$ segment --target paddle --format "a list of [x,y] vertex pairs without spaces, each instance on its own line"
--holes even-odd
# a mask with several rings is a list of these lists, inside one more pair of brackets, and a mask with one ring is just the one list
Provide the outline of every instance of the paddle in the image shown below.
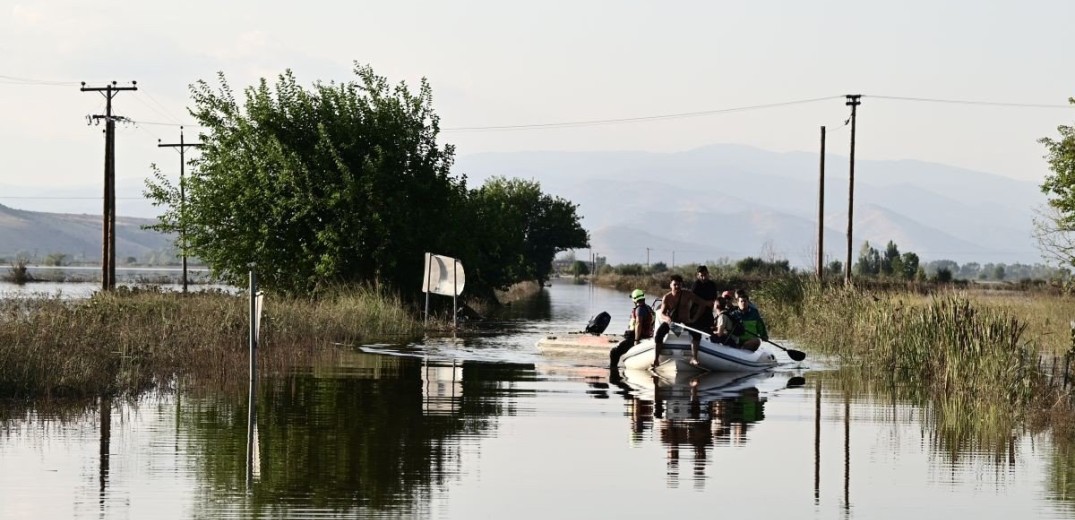
[[806,355],[804,352],[798,350],[792,349],[787,348],[781,345],[770,340],[761,338],[755,334],[754,334],[749,331],[745,332],[763,341],[779,348],[785,351],[792,360],[797,361],[801,361],[805,359]]

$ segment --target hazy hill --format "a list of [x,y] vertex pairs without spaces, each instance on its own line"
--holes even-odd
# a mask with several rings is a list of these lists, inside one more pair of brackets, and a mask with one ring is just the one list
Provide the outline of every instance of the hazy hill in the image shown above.
[[[802,152],[779,153],[738,145],[715,145],[677,153],[621,152],[536,152],[490,153],[459,156],[453,171],[467,174],[469,187],[476,187],[492,175],[539,180],[545,191],[579,203],[584,225],[591,233],[593,249],[613,263],[646,262],[648,253],[650,262],[682,263],[773,254],[800,266],[811,265],[816,254],[818,155]],[[891,239],[904,251],[915,251],[925,260],[950,259],[960,262],[1036,263],[1041,260],[1031,235],[1033,210],[1045,202],[1036,184],[983,172],[917,161],[858,161],[856,168],[854,256],[865,239],[880,249]],[[94,259],[100,257],[100,187],[89,184],[45,189],[0,184],[1,201],[43,214],[0,206],[0,256],[9,256],[16,251],[57,252]],[[141,257],[145,252],[170,248],[172,239],[139,228],[159,212],[141,197],[144,179],[117,179],[117,209],[120,215],[117,255]],[[826,155],[825,251],[828,261],[846,258],[847,157]]]
[[[52,253],[64,253],[74,259],[100,262],[102,250],[102,215],[33,212],[15,209],[0,204],[0,257],[12,258],[21,251],[42,259]],[[116,216],[116,259],[129,257],[141,258],[148,253],[170,249],[173,243],[173,236],[141,229],[142,225],[152,224],[154,220],[150,219]]]
[[[492,153],[461,156],[454,170],[466,174],[472,187],[495,175],[539,180],[546,191],[579,203],[584,225],[591,232],[593,249],[613,263],[645,262],[648,247],[650,262],[683,263],[775,253],[797,265],[810,265],[816,253],[818,186],[818,155],[801,152],[777,153],[739,145],[715,145],[678,153],[612,152],[538,152]],[[865,239],[880,249],[891,239],[904,251],[915,251],[925,260],[949,258],[958,261],[1037,263],[1041,259],[1031,235],[1033,209],[1045,203],[1037,185],[988,173],[917,161],[858,161],[856,165],[854,256]],[[825,251],[827,259],[844,260],[846,253],[848,158],[826,154]]]

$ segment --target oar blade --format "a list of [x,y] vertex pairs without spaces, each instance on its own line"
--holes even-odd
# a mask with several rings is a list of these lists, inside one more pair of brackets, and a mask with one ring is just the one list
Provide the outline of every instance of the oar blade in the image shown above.
[[792,360],[797,361],[801,361],[805,359],[806,355],[804,352],[792,349],[786,349],[787,353]]

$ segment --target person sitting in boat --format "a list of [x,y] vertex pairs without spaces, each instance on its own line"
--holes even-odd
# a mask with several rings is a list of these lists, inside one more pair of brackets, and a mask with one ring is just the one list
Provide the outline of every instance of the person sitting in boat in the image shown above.
[[630,296],[634,303],[630,318],[628,329],[624,332],[624,340],[610,350],[610,369],[615,370],[618,365],[620,357],[632,347],[640,342],[653,336],[655,321],[655,312],[645,301],[645,292],[640,289],[635,289]]
[[[713,323],[712,307],[709,303],[688,290],[682,288],[683,277],[674,273],[670,278],[670,291],[663,296],[661,309],[659,317],[662,322],[654,334],[655,343],[653,367],[659,366],[659,359],[665,337],[670,330],[673,323],[684,324],[696,329],[711,330]],[[690,331],[692,355],[690,363],[695,366],[699,364],[697,357],[701,334]]]
[[738,305],[738,317],[743,326],[745,335],[750,338],[757,338],[763,341],[768,341],[769,338],[766,325],[760,312],[755,305],[751,302],[747,291],[743,289],[737,289],[736,294]]
[[762,341],[757,338],[742,338],[744,331],[742,324],[738,319],[733,311],[730,301],[722,297],[717,299],[714,304],[714,311],[716,315],[711,341],[725,345],[756,352]]

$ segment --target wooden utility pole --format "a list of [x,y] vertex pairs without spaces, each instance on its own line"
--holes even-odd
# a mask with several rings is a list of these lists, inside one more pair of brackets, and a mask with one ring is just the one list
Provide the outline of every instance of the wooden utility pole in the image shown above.
[[185,294],[188,290],[187,248],[186,233],[185,194],[185,150],[187,147],[198,148],[203,147],[204,143],[185,143],[184,138],[183,127],[180,125],[180,138],[179,143],[174,143],[168,144],[162,143],[158,139],[158,147],[169,147],[178,148],[180,156],[180,178],[179,185],[181,198],[180,203],[180,245],[182,257],[182,289]]
[[820,152],[819,175],[819,195],[818,218],[818,228],[816,277],[821,282],[824,278],[824,210],[825,178],[826,126],[820,126]]
[[852,107],[851,118],[850,164],[849,177],[849,193],[848,212],[847,245],[845,272],[845,285],[851,285],[852,281],[852,255],[853,215],[854,176],[855,164],[855,147],[857,107],[860,103],[861,95],[846,95],[847,100],[845,104]]
[[129,87],[118,87],[116,81],[103,87],[87,87],[85,82],[81,82],[81,92],[92,91],[101,92],[106,100],[106,113],[102,115],[94,115],[90,117],[95,120],[104,119],[106,124],[105,132],[106,140],[105,147],[103,221],[102,271],[102,290],[109,291],[115,288],[115,215],[115,121],[126,119],[112,115],[112,98],[121,91],[132,91],[137,90],[136,81],[132,81]]

